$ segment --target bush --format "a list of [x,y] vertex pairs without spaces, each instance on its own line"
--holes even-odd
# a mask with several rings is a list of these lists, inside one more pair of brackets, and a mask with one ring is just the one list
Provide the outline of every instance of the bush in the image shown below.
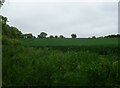
[[20,40],[14,39],[9,39],[8,37],[4,36],[2,38],[2,45],[21,45],[21,44]]
[[15,45],[21,45],[21,44],[20,40],[14,39],[12,39],[12,44]]
[[20,86],[20,85],[24,86],[27,85],[31,86],[53,85],[57,85],[57,86],[61,85],[65,86],[63,85],[76,86],[74,85],[83,86],[106,86],[119,85],[117,77],[118,77],[118,73],[117,69],[118,61],[114,58],[116,58],[114,55],[112,56],[108,54],[109,55],[101,55],[98,53],[90,51],[82,51],[84,50],[78,51],[70,51],[68,50],[63,52],[62,50],[52,49],[46,48],[23,47],[24,46],[13,46],[3,45],[3,86],[14,85]]
[[11,45],[12,44],[12,40],[8,38],[5,36],[3,36],[2,39],[2,44],[5,45]]

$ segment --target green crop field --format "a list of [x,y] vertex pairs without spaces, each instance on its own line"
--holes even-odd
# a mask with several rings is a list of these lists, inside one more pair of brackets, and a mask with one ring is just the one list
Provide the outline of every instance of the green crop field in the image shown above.
[[90,38],[74,38],[76,39],[72,38],[40,38],[38,39],[22,39],[21,42],[22,40],[22,45],[31,46],[118,46],[118,39],[116,38],[98,38],[94,39]]

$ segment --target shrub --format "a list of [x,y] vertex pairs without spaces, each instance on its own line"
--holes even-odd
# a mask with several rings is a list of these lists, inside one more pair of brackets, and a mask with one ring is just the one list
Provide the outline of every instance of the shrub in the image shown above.
[[5,36],[3,36],[2,39],[2,45],[21,45],[21,44],[20,40],[15,39],[11,39]]

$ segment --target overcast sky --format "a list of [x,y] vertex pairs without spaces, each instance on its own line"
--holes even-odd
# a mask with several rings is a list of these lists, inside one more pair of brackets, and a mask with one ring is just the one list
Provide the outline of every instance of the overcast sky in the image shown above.
[[[52,0],[51,2],[47,0],[22,0],[6,0],[6,1],[2,7],[1,14],[7,17],[8,17],[9,23],[12,26],[14,26],[21,30],[24,33],[33,33],[33,35],[37,36],[39,33],[44,32],[48,33],[50,35],[63,35],[66,37],[71,37],[70,35],[73,33],[77,34],[78,37],[90,37],[94,35],[97,36],[102,36],[110,34],[117,34],[118,32],[118,4],[117,0],[109,0],[110,2],[107,0],[86,0],[79,2],[76,0],[66,0],[66,2],[62,0],[62,1],[57,2]],[[107,2],[102,2],[105,1]]]

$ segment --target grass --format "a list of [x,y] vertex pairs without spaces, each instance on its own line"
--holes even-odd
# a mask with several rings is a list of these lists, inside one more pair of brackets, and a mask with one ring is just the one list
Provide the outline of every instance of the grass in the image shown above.
[[72,38],[74,39],[68,38],[40,38],[38,39],[23,39],[21,40],[23,45],[28,46],[94,46],[92,47],[97,46],[118,46],[118,39],[116,38],[103,38],[99,39],[101,38],[97,39],[85,38],[74,38],[76,39]]

